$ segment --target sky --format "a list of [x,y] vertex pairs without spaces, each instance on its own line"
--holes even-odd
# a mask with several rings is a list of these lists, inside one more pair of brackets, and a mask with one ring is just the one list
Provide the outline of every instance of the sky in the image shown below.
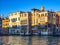
[[32,8],[35,8],[40,9],[42,5],[43,6],[45,7],[45,10],[51,10],[56,11],[54,12],[60,11],[60,0],[0,0],[0,16],[1,14],[4,15],[6,17],[10,14],[8,13],[20,11],[28,12],[26,11],[31,11]]

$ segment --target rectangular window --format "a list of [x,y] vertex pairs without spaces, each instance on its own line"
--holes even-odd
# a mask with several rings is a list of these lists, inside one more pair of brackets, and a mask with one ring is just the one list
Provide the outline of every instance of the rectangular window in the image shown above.
[[40,14],[38,16],[40,19]]
[[23,16],[28,16],[26,14]]
[[22,17],[22,14],[20,14],[20,17]]
[[44,14],[41,14],[41,16],[44,16]]
[[55,13],[54,16],[56,16]]
[[20,17],[17,19],[20,20]]
[[47,13],[45,13],[45,16],[47,16]]
[[21,18],[21,15],[20,16]]
[[12,22],[16,22],[17,20],[17,18],[15,18],[11,19]]
[[13,16],[13,13],[10,14]]
[[27,24],[27,20],[23,20],[22,19],[21,24]]

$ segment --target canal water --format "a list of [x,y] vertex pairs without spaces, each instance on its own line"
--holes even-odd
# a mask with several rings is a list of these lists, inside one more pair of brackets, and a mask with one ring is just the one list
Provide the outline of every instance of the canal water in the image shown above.
[[50,36],[0,36],[0,45],[60,45],[60,37]]

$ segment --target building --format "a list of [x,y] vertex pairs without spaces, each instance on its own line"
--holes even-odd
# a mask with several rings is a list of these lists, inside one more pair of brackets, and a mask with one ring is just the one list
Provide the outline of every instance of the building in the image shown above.
[[57,24],[59,31],[60,29],[60,12],[56,12],[57,16]]
[[7,18],[3,18],[2,23],[2,28],[3,34],[8,34],[9,32],[9,19]]
[[[56,30],[56,13],[52,11],[49,11],[48,14],[48,31],[52,34],[50,35],[55,34]],[[50,29],[50,30],[49,31],[49,29]]]
[[31,13],[29,12],[17,12],[13,13],[10,13],[9,18],[9,27],[10,27],[9,31],[14,34],[20,34],[21,33],[22,35],[22,32],[27,33],[28,30],[28,33],[30,28],[31,22]]
[[26,35],[30,34],[31,30],[31,12],[24,12],[20,14],[20,22],[21,30],[21,34],[24,33]]
[[10,13],[9,16],[9,33],[12,34],[19,34],[20,32],[20,13],[22,12],[13,12],[15,13]]
[[40,10],[33,8],[31,14],[32,12],[32,25],[31,23],[32,28],[32,32],[33,34],[37,34],[38,32],[38,15],[37,15],[40,11]]
[[41,22],[40,21],[41,18],[39,13],[44,12],[44,7],[42,5],[41,10],[33,8],[31,14],[32,12],[32,32],[35,34],[39,33],[38,24],[39,26]]
[[0,34],[2,34],[2,22],[3,18],[1,14],[0,16]]
[[42,6],[40,10],[38,9],[33,8],[31,12],[18,12],[10,13],[9,16],[9,32],[11,32],[13,34],[27,34],[31,33],[36,34],[49,34],[56,31],[56,22],[57,24],[56,19],[56,13],[53,11],[48,11],[47,9],[47,12],[44,8],[44,6]]
[[48,34],[48,33],[50,29],[53,30],[56,25],[56,13],[52,11],[45,11],[43,6],[42,5],[41,10],[33,8],[32,11],[32,31],[35,33],[41,33]]
[[2,28],[8,28],[9,26],[9,19],[7,18],[3,18],[2,23]]
[[10,45],[9,42],[9,37],[8,36],[6,37],[7,36],[3,36],[1,37],[2,41],[1,43],[3,43],[0,45]]

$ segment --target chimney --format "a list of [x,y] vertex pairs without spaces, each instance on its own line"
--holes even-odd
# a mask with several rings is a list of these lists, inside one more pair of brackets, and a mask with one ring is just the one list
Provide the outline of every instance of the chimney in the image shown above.
[[41,6],[41,11],[44,11],[44,6]]

